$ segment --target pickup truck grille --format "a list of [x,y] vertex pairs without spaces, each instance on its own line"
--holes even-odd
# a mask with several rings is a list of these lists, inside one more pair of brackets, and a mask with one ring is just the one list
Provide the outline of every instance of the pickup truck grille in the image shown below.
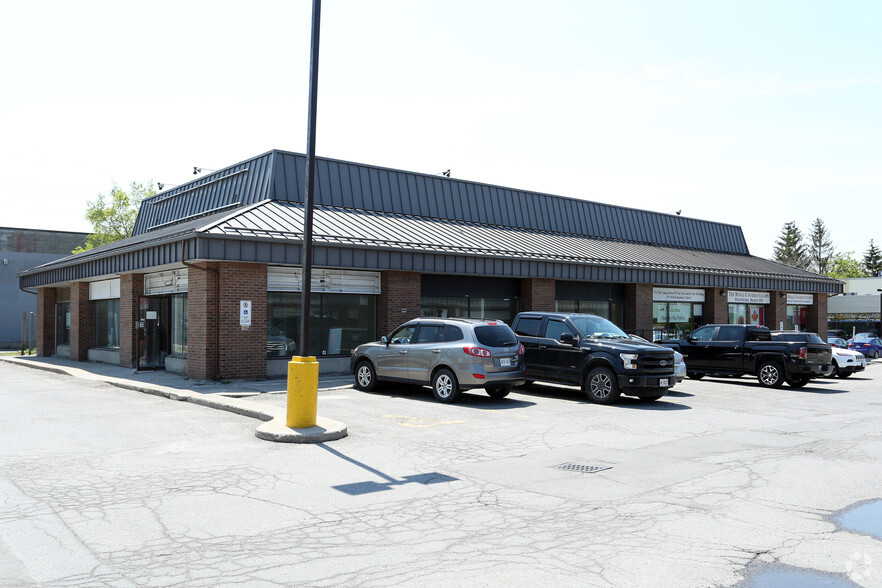
[[653,374],[653,373],[664,374],[668,374],[673,373],[675,368],[673,352],[650,352],[645,355],[642,366],[644,373]]

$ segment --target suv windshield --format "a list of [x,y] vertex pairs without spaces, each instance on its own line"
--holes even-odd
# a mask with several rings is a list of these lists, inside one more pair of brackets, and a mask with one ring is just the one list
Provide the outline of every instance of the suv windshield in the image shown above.
[[503,324],[491,325],[475,326],[474,331],[477,339],[480,344],[490,347],[501,347],[517,345],[517,338],[511,328]]
[[608,320],[601,317],[584,317],[574,316],[570,318],[580,331],[590,338],[625,339],[630,337],[614,324]]

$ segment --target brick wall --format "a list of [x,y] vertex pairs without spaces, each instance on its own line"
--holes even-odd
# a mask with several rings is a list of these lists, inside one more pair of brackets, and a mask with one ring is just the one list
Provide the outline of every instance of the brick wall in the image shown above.
[[55,308],[57,300],[57,292],[56,288],[38,288],[37,293],[36,340],[37,350],[37,354],[43,356],[50,356],[54,354],[55,350]]
[[144,290],[144,274],[125,274],[120,277],[120,366],[127,367],[135,367],[137,363],[138,345],[135,323],[140,317],[139,302]]
[[778,330],[783,322],[786,329],[786,293],[779,291],[770,291],[770,303],[766,305],[765,314],[765,325],[772,330]]
[[539,278],[525,278],[521,280],[521,311],[533,310],[534,311],[551,312],[555,311],[556,287],[556,283],[554,279]]
[[381,276],[382,284],[382,290],[377,302],[377,320],[378,336],[388,335],[393,329],[409,319],[420,316],[421,308],[421,283],[420,274],[415,272],[391,271],[384,271]]
[[703,324],[727,324],[729,319],[728,312],[728,293],[725,288],[717,287],[705,288],[705,301],[703,309]]
[[648,339],[652,339],[653,315],[653,284],[625,284],[624,330],[644,337]]
[[[224,262],[218,265],[220,280],[219,294],[220,299],[219,361],[221,378],[263,378],[266,374],[267,312],[267,265],[257,264]],[[251,301],[251,326],[245,330],[240,324],[240,301]]]
[[810,332],[816,332],[825,342],[827,337],[828,305],[828,295],[825,293],[818,293],[814,295],[814,304],[809,307],[807,327]]
[[70,293],[71,317],[70,340],[70,359],[77,361],[88,361],[88,351],[93,345],[94,336],[93,315],[91,302],[89,298],[90,290],[88,282],[72,282]]
[[200,263],[190,265],[188,272],[188,331],[187,376],[197,379],[212,379],[216,378],[215,347],[215,312],[216,306],[215,291],[217,264]]

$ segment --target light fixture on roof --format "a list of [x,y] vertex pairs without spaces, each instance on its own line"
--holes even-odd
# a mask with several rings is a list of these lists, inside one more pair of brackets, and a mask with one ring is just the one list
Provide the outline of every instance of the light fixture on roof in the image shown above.
[[675,214],[679,216],[680,215],[681,215],[682,210],[677,210]]
[[451,170],[449,169],[446,170],[441,172],[440,172],[434,175],[440,175],[446,177],[450,177]]
[[170,185],[159,182],[157,182],[158,189],[161,191],[167,186],[167,187],[172,188],[177,187],[177,185]]
[[205,168],[194,166],[193,169],[193,174],[196,175],[203,172],[214,172],[218,171],[216,170]]

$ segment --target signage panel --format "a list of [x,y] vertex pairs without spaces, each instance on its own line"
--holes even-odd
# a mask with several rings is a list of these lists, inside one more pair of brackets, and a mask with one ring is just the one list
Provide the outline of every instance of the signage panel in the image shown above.
[[662,301],[673,302],[705,302],[705,289],[667,288],[665,287],[653,287],[653,301],[662,302]]
[[770,294],[767,292],[762,292],[740,291],[728,290],[728,302],[731,303],[758,304],[770,304]]
[[813,305],[813,294],[805,294],[787,293],[787,304],[790,305],[803,305],[801,306]]

